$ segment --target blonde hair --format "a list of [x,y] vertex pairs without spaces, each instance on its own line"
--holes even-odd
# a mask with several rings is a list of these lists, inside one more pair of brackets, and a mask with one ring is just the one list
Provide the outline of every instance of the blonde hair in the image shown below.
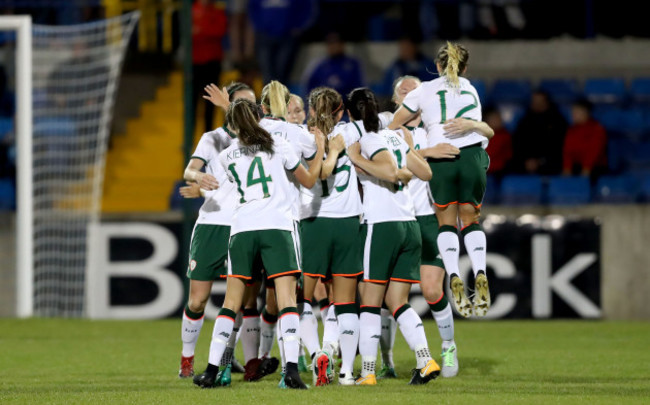
[[286,86],[279,82],[274,80],[265,85],[262,91],[261,104],[266,107],[272,116],[279,118],[285,118],[287,115],[288,105],[290,98],[290,93]]
[[469,57],[469,53],[463,45],[448,42],[440,48],[436,57],[436,62],[441,66],[442,73],[453,87],[460,87],[459,78],[466,68]]
[[326,136],[332,132],[338,121],[337,116],[339,112],[344,110],[344,104],[341,95],[334,89],[326,87],[317,87],[310,92],[308,99],[309,105],[314,110],[314,116],[309,116],[308,125],[311,127],[315,126],[321,130]]
[[290,94],[290,101],[293,100],[297,101],[297,102],[303,110],[304,108],[304,102],[302,98],[298,95],[294,94]]
[[397,98],[397,91],[401,84],[406,80],[412,80],[416,81],[419,86],[421,84],[421,80],[417,77],[410,75],[405,75],[400,77],[395,81],[393,88],[393,93],[392,100],[394,103]]

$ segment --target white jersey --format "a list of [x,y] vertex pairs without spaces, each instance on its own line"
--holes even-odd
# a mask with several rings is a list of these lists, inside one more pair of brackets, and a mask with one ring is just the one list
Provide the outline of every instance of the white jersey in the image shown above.
[[379,128],[382,129],[386,129],[393,120],[394,115],[395,114],[389,111],[384,111],[386,112],[379,113],[378,115],[380,123]]
[[[415,220],[415,214],[413,202],[407,185],[396,184],[365,175],[359,175],[363,189],[363,207],[364,221],[369,224],[382,222]],[[367,132],[363,129],[363,124],[359,124],[363,134],[360,139],[361,151],[362,156],[370,160],[377,153],[388,150],[399,168],[406,166],[406,157],[410,150],[408,146],[401,136],[394,131],[388,130],[380,130],[379,133]]]
[[[362,213],[361,201],[357,185],[357,176],[356,171],[347,154],[344,150],[339,156],[335,167],[331,175],[325,180],[317,181],[312,189],[301,188],[301,219],[313,217],[343,218],[357,216]],[[346,147],[359,141],[360,133],[355,124],[338,123],[328,136],[328,140],[340,134],[344,137]]]
[[[317,151],[317,147],[315,141],[314,136],[301,126],[297,124],[288,123],[284,119],[268,118],[263,118],[260,122],[260,126],[272,135],[274,139],[281,138],[289,142],[296,155],[304,161],[308,161],[313,159]],[[294,220],[299,221],[301,208],[300,205],[300,185],[294,177],[290,175],[294,188],[291,194],[293,199],[294,209],[293,207]]]
[[488,146],[488,139],[475,131],[459,138],[451,139],[444,136],[444,123],[450,119],[463,117],[478,121],[482,120],[482,107],[475,88],[464,78],[459,78],[460,88],[453,88],[444,76],[433,80],[424,82],[418,87],[407,94],[401,105],[411,112],[421,111],[422,121],[427,132],[428,142],[428,147],[433,147],[441,143],[448,143],[460,148],[480,143],[484,149]]
[[222,167],[226,170],[229,180],[234,183],[239,194],[238,203],[234,213],[231,228],[231,235],[241,232],[258,230],[273,229],[292,231],[294,227],[293,200],[286,197],[292,195],[294,186],[289,178],[289,172],[293,172],[300,164],[300,160],[288,142],[279,137],[274,137],[274,154],[260,151],[259,146],[243,147],[238,139],[234,140],[231,146],[220,153],[219,157]]
[[236,189],[233,183],[228,180],[227,175],[220,163],[218,158],[219,152],[228,147],[234,139],[224,127],[203,134],[191,158],[201,159],[205,164],[206,168],[206,172],[214,176],[219,184],[219,189],[206,192],[204,202],[200,209],[196,224],[223,225],[230,226],[237,201]]
[[[433,201],[430,191],[428,181],[422,180],[415,176],[414,175],[409,183],[409,191],[411,194],[413,200],[416,216],[430,215],[434,214]],[[421,123],[420,126],[413,128],[407,127],[412,133],[414,148],[416,150],[427,148],[427,134]]]

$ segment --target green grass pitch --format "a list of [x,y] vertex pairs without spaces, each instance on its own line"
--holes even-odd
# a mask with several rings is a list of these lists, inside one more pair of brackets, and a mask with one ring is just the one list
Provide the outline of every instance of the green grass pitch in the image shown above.
[[[232,387],[207,390],[194,387],[189,379],[181,380],[176,376],[180,353],[180,320],[146,321],[100,321],[45,319],[20,320],[0,319],[0,404],[177,404],[306,404],[389,404],[396,405],[417,404],[568,403],[611,404],[650,403],[650,323],[636,322],[560,321],[520,321],[456,322],[456,339],[459,350],[460,375],[452,379],[439,378],[424,386],[413,387],[406,385],[415,360],[399,333],[395,350],[396,366],[400,379],[379,382],[376,387],[340,387],[335,385],[302,391],[276,389],[279,375],[275,374],[257,383],[244,383],[240,374],[235,374]],[[205,366],[213,322],[206,322],[198,345],[195,366],[200,373]],[[429,320],[425,324],[432,351],[438,353],[439,338],[435,324]],[[311,384],[311,376],[304,374],[305,381]]]

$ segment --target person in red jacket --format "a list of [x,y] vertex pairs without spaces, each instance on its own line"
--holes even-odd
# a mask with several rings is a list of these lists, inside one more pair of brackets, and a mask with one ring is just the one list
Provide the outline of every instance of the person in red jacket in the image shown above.
[[607,136],[604,127],[592,117],[591,113],[592,109],[592,104],[586,100],[577,100],[572,107],[572,124],[567,131],[564,144],[563,153],[563,175],[572,175],[578,173],[583,176],[592,176],[606,169],[607,165],[607,157],[606,153],[607,141]]
[[494,108],[487,108],[484,114],[485,121],[494,131],[494,136],[491,140],[486,150],[490,158],[490,165],[487,173],[500,177],[509,169],[509,165],[513,155],[512,146],[512,138],[510,133],[504,126],[502,118],[498,109]]
[[[201,99],[204,87],[212,83],[218,83],[221,70],[221,62],[223,58],[222,40],[227,30],[227,19],[224,2],[219,2],[212,0],[196,0],[192,8],[192,42],[193,81],[192,88],[192,112],[196,114],[197,99]],[[214,106],[210,103],[205,103],[205,112],[204,116],[205,132],[213,130],[213,124]]]

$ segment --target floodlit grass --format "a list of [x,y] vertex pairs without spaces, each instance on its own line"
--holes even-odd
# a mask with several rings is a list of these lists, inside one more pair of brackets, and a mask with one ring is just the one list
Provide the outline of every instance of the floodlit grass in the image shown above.
[[[0,319],[0,403],[75,404],[119,403],[140,404],[293,404],[419,404],[574,403],[607,404],[650,403],[650,323],[630,322],[544,321],[456,322],[456,339],[459,350],[460,375],[452,379],[440,378],[424,386],[413,387],[407,385],[414,358],[399,332],[395,350],[396,366],[400,379],[381,381],[376,387],[340,387],[335,385],[302,391],[276,389],[279,373],[256,383],[244,383],[239,374],[233,374],[233,387],[207,390],[194,387],[190,379],[181,380],[176,377],[180,355],[180,320],[148,321],[100,321],[45,319],[22,320]],[[199,373],[205,367],[213,322],[206,322],[198,345],[195,366]],[[435,324],[428,320],[425,325],[433,353],[439,351],[439,338]],[[311,384],[311,375],[305,374],[302,379]]]

